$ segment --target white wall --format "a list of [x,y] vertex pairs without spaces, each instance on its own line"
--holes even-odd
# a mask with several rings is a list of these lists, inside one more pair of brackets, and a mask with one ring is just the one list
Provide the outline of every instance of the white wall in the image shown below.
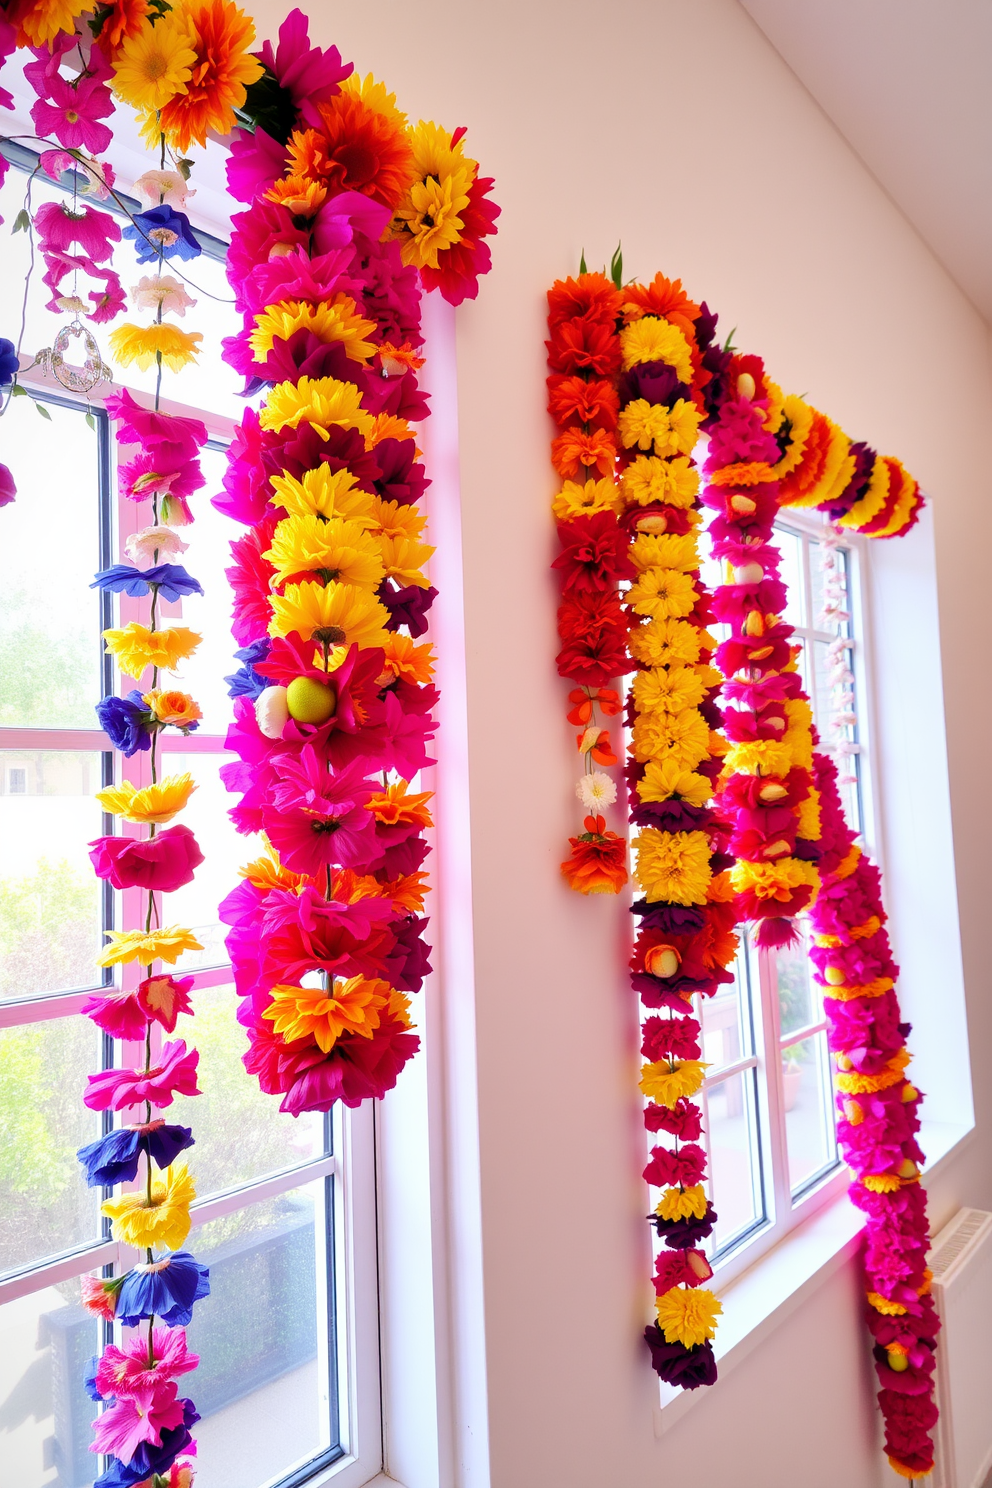
[[[635,1006],[623,975],[624,911],[616,903],[571,896],[557,878],[563,842],[574,821],[574,747],[556,674],[548,422],[543,407],[544,292],[554,278],[576,270],[581,248],[597,267],[622,238],[627,273],[681,275],[691,295],[707,298],[743,347],[763,352],[776,378],[882,449],[900,455],[932,494],[955,842],[979,1136],[931,1187],[935,1229],[962,1202],[992,1208],[990,1102],[983,1067],[992,1048],[987,969],[990,692],[986,659],[988,334],[978,316],[743,11],[730,0],[613,0],[508,0],[484,6],[459,0],[381,0],[314,10],[314,34],[389,82],[410,114],[464,125],[503,206],[493,274],[459,315],[459,386],[467,636],[486,1355],[492,1488],[644,1488],[690,1481],[699,1488],[875,1488],[883,1479],[854,1268],[841,1272],[661,1440],[653,1434],[653,1379],[639,1341],[648,1262],[636,1087]],[[260,29],[272,35],[283,3],[255,3]],[[931,668],[920,679],[920,709],[939,699],[939,682]]]

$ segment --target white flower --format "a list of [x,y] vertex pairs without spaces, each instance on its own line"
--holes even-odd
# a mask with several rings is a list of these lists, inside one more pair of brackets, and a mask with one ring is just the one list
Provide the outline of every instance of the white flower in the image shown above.
[[187,550],[188,546],[173,529],[163,526],[151,526],[132,535],[125,543],[125,553],[129,560],[140,568],[150,567],[157,562],[168,562],[177,557]]
[[256,717],[261,733],[268,738],[280,739],[289,717],[286,686],[272,685],[264,689],[257,698],[255,704]]
[[89,179],[83,189],[83,194],[103,200],[108,197],[115,180],[115,173],[112,166],[81,153],[76,156],[77,163]]
[[190,187],[187,182],[179,172],[151,170],[145,173],[134,182],[133,189],[150,207],[165,203],[179,210],[184,210],[188,198],[195,194],[195,189]]
[[593,771],[580,779],[576,787],[576,795],[587,811],[598,813],[615,802],[617,798],[617,788],[612,779],[602,771]]
[[181,317],[185,315],[186,309],[194,306],[198,302],[188,295],[182,283],[173,276],[166,274],[161,276],[144,276],[131,291],[132,300],[136,308],[157,311],[160,305],[164,314],[173,313]]

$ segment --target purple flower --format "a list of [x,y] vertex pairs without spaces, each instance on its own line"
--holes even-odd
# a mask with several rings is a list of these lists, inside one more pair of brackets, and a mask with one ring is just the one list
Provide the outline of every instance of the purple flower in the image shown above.
[[686,1389],[694,1389],[702,1385],[713,1385],[717,1379],[717,1368],[711,1342],[707,1340],[703,1344],[690,1348],[680,1343],[669,1343],[660,1328],[654,1323],[645,1328],[644,1337],[650,1348],[654,1370],[666,1383]]
[[188,217],[165,203],[136,215],[122,233],[123,239],[134,242],[138,263],[148,263],[159,259],[187,261],[199,256],[202,250],[192,231]]
[[140,691],[133,690],[124,698],[109,696],[104,698],[96,705],[95,709],[99,722],[115,748],[127,757],[150,748],[151,738],[150,723],[153,716]]
[[170,1327],[187,1326],[192,1319],[194,1303],[210,1294],[209,1269],[197,1262],[189,1252],[177,1251],[159,1261],[137,1266],[123,1278],[117,1298],[116,1317],[124,1326],[133,1327],[143,1320],[155,1316]]
[[0,387],[6,387],[12,382],[18,370],[19,360],[14,343],[6,338],[0,338]]
[[705,1216],[701,1219],[692,1218],[665,1220],[655,1213],[647,1217],[654,1224],[658,1234],[670,1249],[687,1249],[696,1245],[698,1241],[711,1233],[719,1216],[708,1202]]
[[243,696],[255,700],[266,687],[270,685],[268,679],[256,672],[254,663],[265,660],[270,648],[270,641],[266,638],[262,638],[234,652],[235,656],[242,664],[238,671],[222,680],[228,683],[228,695],[233,698]]
[[425,589],[415,585],[397,589],[392,580],[385,580],[377,596],[389,612],[388,629],[396,632],[403,624],[408,627],[410,635],[415,638],[424,634],[428,628],[427,614],[439,592],[432,586]]
[[11,472],[6,465],[0,464],[0,508],[13,502],[16,496],[16,485]]
[[135,598],[145,596],[153,585],[157,587],[163,598],[172,603],[188,594],[203,594],[202,585],[180,565],[164,563],[143,571],[127,564],[118,564],[96,575],[95,580],[89,587],[117,593],[125,593]]
[[190,1428],[201,1418],[190,1400],[180,1401],[184,1409],[182,1425],[161,1431],[161,1445],[144,1442],[139,1445],[127,1465],[115,1457],[110,1458],[110,1464],[105,1472],[94,1481],[93,1488],[130,1488],[151,1478],[154,1473],[165,1474],[179,1455],[188,1448],[192,1441]]
[[85,1169],[88,1186],[111,1186],[126,1181],[133,1181],[137,1173],[141,1154],[148,1153],[160,1170],[167,1168],[179,1153],[194,1144],[191,1129],[178,1125],[168,1125],[160,1119],[141,1126],[119,1128],[77,1151],[77,1157]]

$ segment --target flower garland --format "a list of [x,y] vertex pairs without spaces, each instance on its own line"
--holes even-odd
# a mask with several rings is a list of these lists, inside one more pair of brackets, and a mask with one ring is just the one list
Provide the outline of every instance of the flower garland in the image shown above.
[[620,698],[610,682],[631,670],[627,650],[627,626],[620,600],[619,583],[634,576],[627,552],[627,535],[619,520],[616,426],[619,402],[615,379],[620,367],[619,319],[622,296],[616,285],[603,274],[581,273],[577,280],[557,281],[548,295],[549,412],[561,431],[552,441],[552,463],[563,484],[552,504],[560,549],[553,565],[559,576],[562,598],[557,618],[561,649],[556,659],[559,674],[577,684],[569,693],[568,723],[580,727],[575,741],[585,767],[575,792],[587,813],[582,834],[570,839],[571,855],[560,868],[570,888],[582,893],[619,893],[627,881],[625,840],[607,827],[603,812],[617,800],[617,786],[603,768],[619,763],[603,720],[620,714]]
[[249,205],[235,220],[228,269],[244,329],[225,344],[225,358],[266,401],[241,422],[218,507],[249,528],[233,545],[234,634],[242,667],[230,680],[236,718],[226,741],[241,761],[221,771],[229,789],[243,795],[230,814],[240,832],[264,832],[267,848],[220,907],[250,1046],[244,1064],[294,1114],[383,1096],[418,1047],[405,994],[418,992],[430,967],[424,938],[430,794],[412,790],[434,732],[433,651],[421,638],[435,593],[422,569],[434,550],[421,541],[425,520],[417,506],[428,484],[408,421],[426,417],[426,400],[418,387],[421,285],[438,287],[453,304],[476,292],[496,212],[461,138],[426,123],[411,129],[382,83],[356,77],[335,51],[311,49],[304,19],[294,11],[268,53],[254,132],[236,139],[228,175],[232,193]]

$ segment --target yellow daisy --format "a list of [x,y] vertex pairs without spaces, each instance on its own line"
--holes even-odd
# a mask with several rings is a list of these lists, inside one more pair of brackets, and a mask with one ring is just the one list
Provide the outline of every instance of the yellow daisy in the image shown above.
[[319,572],[325,583],[336,581],[372,589],[377,588],[383,578],[384,570],[378,541],[363,529],[361,524],[338,518],[324,520],[312,514],[289,517],[276,526],[270,549],[263,555],[276,567],[275,582],[282,585],[294,575]]
[[162,824],[169,822],[185,807],[192,793],[198,787],[189,772],[169,777],[139,790],[128,780],[98,792],[96,798],[104,810],[132,822]]
[[315,305],[293,300],[270,305],[256,319],[255,327],[250,337],[250,345],[256,360],[263,360],[272,349],[275,339],[287,340],[296,330],[305,329],[324,343],[340,342],[349,358],[363,364],[376,352],[375,343],[361,339],[376,329],[376,323],[358,315],[354,299],[340,292],[332,300]]
[[421,571],[421,566],[426,563],[436,550],[433,546],[423,544],[404,535],[394,537],[383,535],[379,540],[383,563],[387,577],[393,578],[402,586],[415,585],[424,588],[429,587],[429,581]]
[[692,611],[696,603],[697,593],[694,582],[688,574],[674,569],[653,568],[641,573],[639,579],[631,586],[625,600],[637,614],[660,618],[684,617]]
[[288,586],[283,595],[272,595],[273,617],[269,625],[270,635],[300,634],[304,639],[311,638],[334,652],[333,666],[341,665],[347,646],[373,647],[380,645],[385,635],[388,612],[371,591],[344,583],[332,583],[326,586],[313,582]]
[[665,534],[638,534],[628,549],[628,554],[635,567],[641,572],[652,567],[659,567],[689,572],[697,571],[700,562],[696,537],[693,533],[683,535]]
[[159,959],[172,966],[185,951],[204,949],[188,928],[173,926],[155,930],[105,931],[110,941],[98,959],[97,964],[104,967],[136,962],[147,966]]
[[102,633],[108,651],[116,657],[121,673],[138,680],[148,666],[175,672],[179,662],[191,656],[200,644],[203,636],[187,628],[179,626],[153,631],[133,620],[122,629],[108,629]]
[[102,1204],[100,1211],[111,1219],[113,1240],[140,1249],[159,1247],[173,1251],[181,1249],[191,1227],[190,1207],[196,1196],[195,1185],[185,1162],[172,1164],[165,1172],[165,1181],[156,1178],[152,1183],[150,1203],[144,1189],[119,1196]]
[[713,787],[706,777],[683,768],[673,758],[660,761],[652,760],[647,763],[644,775],[637,784],[638,797],[644,802],[663,801],[676,797],[695,806],[705,806],[713,792]]
[[284,381],[271,389],[267,401],[260,414],[261,428],[277,432],[285,428],[297,428],[301,422],[310,422],[326,440],[329,427],[355,428],[364,435],[371,428],[372,418],[361,406],[361,393],[355,385],[327,377],[315,379],[304,376],[297,382]]
[[649,666],[662,666],[677,663],[694,663],[700,657],[703,633],[691,623],[677,618],[660,618],[632,627],[629,636],[629,648],[632,655],[638,660]]
[[643,505],[662,503],[685,509],[689,508],[695,500],[699,489],[699,474],[686,455],[671,459],[661,459],[648,455],[639,455],[625,468],[620,481],[622,494],[627,503]]
[[566,480],[552,504],[552,513],[558,521],[568,522],[578,516],[591,514],[602,511],[617,511],[620,505],[620,497],[618,489],[611,479],[587,480],[582,484]]
[[285,474],[272,477],[273,503],[295,516],[314,514],[328,518],[344,518],[365,528],[372,528],[373,496],[357,487],[355,476],[346,467],[332,473],[327,465],[321,465],[317,469],[306,471],[300,479]]
[[157,19],[155,25],[144,24],[137,33],[124,39],[114,58],[113,93],[133,108],[154,113],[176,96],[185,94],[197,59],[188,28],[180,12],[170,11]]
[[648,827],[640,832],[634,843],[637,860],[635,875],[650,903],[659,901],[689,905],[705,903],[707,888],[711,880],[709,837],[703,832],[671,833]]
[[721,1303],[712,1291],[702,1288],[673,1287],[656,1298],[656,1308],[659,1326],[668,1343],[679,1343],[688,1348],[693,1348],[714,1337],[716,1332],[716,1319],[723,1311]]
[[140,370],[148,370],[160,356],[162,363],[171,370],[177,372],[196,359],[202,339],[202,333],[185,331],[169,323],[153,324],[146,327],[125,323],[111,332],[108,339],[112,355],[121,366],[137,365]]

